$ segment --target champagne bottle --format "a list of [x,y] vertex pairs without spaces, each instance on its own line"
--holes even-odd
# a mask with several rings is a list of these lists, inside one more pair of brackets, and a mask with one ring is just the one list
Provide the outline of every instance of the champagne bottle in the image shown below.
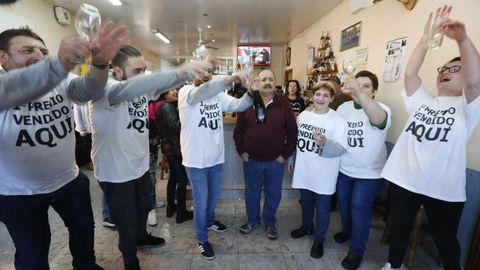
[[256,123],[261,124],[262,124],[266,123],[266,119],[265,106],[262,98],[258,90],[257,91],[253,90],[255,91],[252,91],[253,99],[253,104],[256,117]]

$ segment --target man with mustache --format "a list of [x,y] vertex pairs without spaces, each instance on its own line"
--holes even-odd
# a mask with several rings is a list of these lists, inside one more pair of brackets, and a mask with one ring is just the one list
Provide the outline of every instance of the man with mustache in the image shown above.
[[240,232],[246,234],[260,226],[260,202],[261,192],[263,187],[265,199],[262,216],[268,238],[273,240],[278,238],[275,215],[281,199],[282,185],[286,159],[294,152],[297,138],[297,126],[292,108],[288,100],[284,97],[275,93],[275,74],[270,70],[264,70],[259,73],[260,94],[265,105],[266,123],[262,124],[257,123],[253,106],[239,114],[234,132],[234,139],[237,151],[244,162],[245,190],[245,199],[248,222],[240,227]]

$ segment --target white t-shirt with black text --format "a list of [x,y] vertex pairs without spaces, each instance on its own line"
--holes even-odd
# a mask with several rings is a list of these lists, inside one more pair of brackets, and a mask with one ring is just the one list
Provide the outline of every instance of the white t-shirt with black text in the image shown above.
[[326,114],[319,114],[309,111],[304,111],[297,117],[298,134],[297,139],[296,156],[292,184],[292,188],[306,189],[319,194],[332,195],[335,191],[340,161],[340,157],[328,158],[319,156],[320,146],[314,142],[314,138],[317,133],[321,133],[325,134],[326,138],[340,144],[345,147],[346,137],[346,124],[344,119],[335,111],[330,109]]
[[426,92],[423,85],[411,96],[407,98],[405,89],[401,91],[409,117],[381,174],[382,177],[409,191],[425,195],[436,199],[453,202],[462,202],[466,200],[465,184],[466,180],[466,148],[467,142],[480,118],[480,99],[478,98],[467,104],[464,96],[433,96]]
[[378,179],[385,163],[387,158],[387,154],[385,142],[387,132],[391,125],[391,111],[387,106],[379,102],[376,103],[387,113],[387,121],[384,129],[380,129],[372,125],[366,113],[362,108],[358,109],[354,108],[354,101],[348,101],[339,106],[337,112],[345,118],[347,122],[347,153],[341,156],[340,168],[340,172],[354,178],[369,179]]

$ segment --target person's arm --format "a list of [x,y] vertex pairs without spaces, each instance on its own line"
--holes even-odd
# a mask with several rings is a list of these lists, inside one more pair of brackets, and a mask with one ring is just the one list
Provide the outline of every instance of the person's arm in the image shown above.
[[58,58],[48,58],[28,67],[10,71],[0,76],[0,110],[20,105],[24,103],[35,99],[50,91],[64,79],[68,76],[68,71],[62,64]]
[[188,93],[187,99],[187,103],[191,105],[195,104],[210,98],[214,96],[228,88],[234,82],[240,82],[244,83],[248,77],[247,73],[241,72],[224,78],[220,80],[212,80],[202,84],[194,89]]
[[337,157],[343,155],[346,151],[345,147],[343,146],[339,143],[334,141],[327,138],[324,145],[322,149],[319,153],[319,155],[326,158],[330,158]]
[[225,109],[225,111],[230,112],[242,112],[251,107],[253,103],[253,99],[249,94],[245,93],[241,98],[236,98],[229,96],[226,94],[222,95],[222,98],[226,99],[226,103],[228,104]]
[[440,26],[446,36],[456,41],[458,45],[462,64],[462,70],[465,80],[464,92],[467,102],[470,103],[479,96],[480,92],[480,56],[473,43],[466,33],[465,26],[463,23],[446,19]]

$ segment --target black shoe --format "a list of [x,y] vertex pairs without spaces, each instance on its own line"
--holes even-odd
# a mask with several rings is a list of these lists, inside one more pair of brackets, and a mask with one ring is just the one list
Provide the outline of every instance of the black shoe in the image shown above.
[[320,258],[324,255],[324,251],[323,244],[322,242],[318,241],[315,240],[313,245],[312,246],[310,254],[311,257],[316,258]]
[[125,264],[125,270],[141,270],[140,265],[139,267],[139,263],[137,260],[136,262],[132,262]]
[[112,219],[110,218],[104,218],[102,222],[102,226],[108,228],[116,230],[114,229],[116,229],[116,225]]
[[343,243],[349,240],[351,236],[351,234],[346,232],[342,230],[341,232],[335,234],[334,236],[334,240],[338,243]]
[[346,269],[350,270],[354,270],[358,268],[361,263],[363,256],[358,256],[349,251],[348,255],[343,259],[341,265]]
[[[104,270],[104,268],[95,263],[94,264],[92,269],[95,270]],[[79,268],[75,268],[74,266],[73,270],[77,270]]]
[[159,237],[152,236],[151,234],[147,234],[144,240],[138,241],[137,242],[137,248],[154,247],[159,247],[164,245],[165,244],[165,240],[163,238]]
[[191,220],[192,220],[194,216],[192,211],[185,211],[181,216],[180,213],[177,213],[176,222],[178,224],[180,224],[186,221]]
[[167,206],[166,213],[166,217],[169,218],[173,216],[177,209],[177,205],[175,204],[168,204]]
[[223,224],[218,221],[215,220],[214,223],[208,226],[207,227],[208,230],[210,230],[218,232],[225,232],[227,229],[227,227]]
[[213,250],[209,242],[208,241],[202,242],[197,241],[197,246],[200,251],[202,256],[208,260],[211,260],[215,258],[215,255]]
[[314,233],[313,232],[312,230],[308,230],[303,226],[301,226],[301,227],[297,229],[292,231],[291,233],[291,237],[295,239],[300,238],[306,235],[310,235]]

